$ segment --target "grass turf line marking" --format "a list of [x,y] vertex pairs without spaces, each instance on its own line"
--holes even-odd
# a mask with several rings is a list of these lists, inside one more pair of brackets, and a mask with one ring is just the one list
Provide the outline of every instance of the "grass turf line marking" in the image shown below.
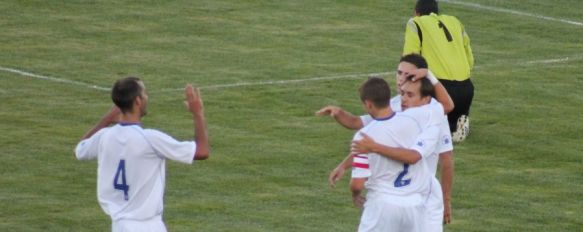
[[570,60],[569,56],[564,58],[553,59],[541,60],[537,60],[526,62],[526,64],[545,64],[556,63],[560,63],[565,62]]
[[[224,84],[205,86],[198,87],[200,89],[212,89],[229,88],[264,85],[274,85],[281,84],[298,83],[323,80],[344,79],[355,78],[374,75],[390,75],[396,73],[393,71],[391,72],[372,73],[360,74],[353,74],[330,76],[301,79],[287,80],[277,80],[253,82],[245,82],[229,84]],[[19,70],[0,66],[0,71],[4,71],[14,73],[25,76],[56,82],[75,85],[82,86],[92,89],[95,89],[103,91],[110,91],[112,88],[108,88],[76,81],[59,78],[40,75]],[[566,57],[560,58],[528,61],[520,63],[520,65],[541,64],[561,63],[579,59],[581,57]],[[173,89],[169,89],[153,90],[148,92],[171,92],[184,90],[184,88],[175,88]],[[474,69],[481,69],[485,66],[475,66]],[[489,67],[493,65],[485,65]]]
[[[380,76],[384,75],[388,75],[395,72],[382,72],[380,73],[353,74],[330,76],[318,77],[302,79],[282,80],[259,81],[257,82],[244,82],[229,84],[224,84],[205,86],[200,86],[199,89],[214,89],[225,88],[242,87],[248,86],[271,85],[285,84],[296,83],[300,83],[305,82],[325,80],[342,79],[356,78],[360,77],[369,76],[379,75]],[[174,89],[166,89],[155,91],[156,92],[162,92],[181,91],[185,88],[176,88]]]
[[487,6],[475,3],[470,3],[457,1],[445,0],[441,0],[438,2],[441,2],[460,5],[477,9],[489,10],[492,11],[513,14],[523,16],[533,17],[536,18],[545,20],[554,21],[565,23],[577,26],[583,26],[583,22],[581,22],[565,19],[555,18],[547,16],[530,13],[513,10],[509,9]]
[[111,89],[112,88],[100,87],[102,86],[92,85],[87,83],[76,81],[65,79],[41,75],[23,71],[18,69],[8,68],[0,66],[0,71],[3,71],[12,73],[24,76],[40,79],[56,82],[87,87],[87,88],[94,89],[102,91],[110,91]]

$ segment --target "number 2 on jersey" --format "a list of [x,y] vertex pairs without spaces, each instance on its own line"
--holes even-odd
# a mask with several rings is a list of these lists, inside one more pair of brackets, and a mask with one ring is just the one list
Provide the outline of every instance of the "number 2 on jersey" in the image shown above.
[[394,187],[403,187],[409,185],[411,181],[411,179],[409,179],[403,180],[403,179],[408,172],[409,164],[404,164],[404,168],[403,171],[400,172],[394,183]]
[[[129,199],[128,194],[129,189],[129,185],[127,185],[125,171],[125,160],[121,159],[118,165],[117,171],[115,176],[113,182],[114,189],[121,190],[124,192],[124,200],[128,200]],[[121,182],[121,183],[118,182],[122,181]]]

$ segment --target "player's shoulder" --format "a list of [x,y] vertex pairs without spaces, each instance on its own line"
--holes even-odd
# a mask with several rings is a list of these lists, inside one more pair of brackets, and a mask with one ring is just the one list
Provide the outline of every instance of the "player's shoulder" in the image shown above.
[[171,136],[166,133],[156,129],[145,128],[142,130],[144,135],[145,136],[149,139],[168,139],[172,138]]
[[461,22],[456,16],[450,15],[440,14],[439,17],[439,19],[443,21],[457,23],[457,24],[461,24]]
[[397,95],[392,98],[391,98],[389,103],[391,108],[394,112],[398,112],[402,111],[401,102],[401,96],[399,95]]

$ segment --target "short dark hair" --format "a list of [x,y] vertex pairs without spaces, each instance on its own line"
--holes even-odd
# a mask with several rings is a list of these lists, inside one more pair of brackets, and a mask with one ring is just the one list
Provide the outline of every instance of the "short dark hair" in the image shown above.
[[418,54],[414,53],[410,53],[401,57],[400,62],[405,62],[410,63],[414,65],[418,68],[420,69],[424,68],[428,68],[428,64],[424,57]]
[[438,4],[436,0],[418,0],[415,6],[415,10],[418,14],[423,15],[428,15],[432,13],[439,14],[438,9]]
[[[435,88],[434,86],[429,79],[425,77],[418,80],[416,80],[420,82],[420,93],[421,97],[424,97],[429,96],[433,98],[437,97],[436,96],[435,92]],[[412,78],[414,77],[408,77],[407,80],[408,82],[412,82]]]
[[115,82],[111,93],[111,97],[116,106],[124,113],[131,111],[134,102],[136,98],[142,94],[143,89],[139,82],[142,81],[137,77],[126,77]]
[[362,84],[359,89],[360,97],[362,102],[368,100],[372,102],[374,106],[379,108],[383,108],[388,106],[391,95],[390,89],[388,83],[383,79],[376,76],[371,77]]

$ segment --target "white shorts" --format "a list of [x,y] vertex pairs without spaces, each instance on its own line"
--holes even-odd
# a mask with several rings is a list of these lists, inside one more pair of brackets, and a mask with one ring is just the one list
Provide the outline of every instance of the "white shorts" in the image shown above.
[[376,197],[373,199],[367,199],[364,208],[358,230],[360,232],[379,232],[392,231],[415,232],[423,232],[425,221],[425,208],[424,204],[410,205],[410,206],[394,204],[395,199],[380,197]]
[[425,204],[426,208],[426,229],[423,231],[432,232],[443,232],[443,222],[444,210],[443,195],[441,186],[437,178],[433,177],[431,182],[430,193],[427,200]]
[[112,223],[112,232],[167,232],[166,228],[160,216],[155,218],[148,220],[129,220],[125,219],[114,221]]

